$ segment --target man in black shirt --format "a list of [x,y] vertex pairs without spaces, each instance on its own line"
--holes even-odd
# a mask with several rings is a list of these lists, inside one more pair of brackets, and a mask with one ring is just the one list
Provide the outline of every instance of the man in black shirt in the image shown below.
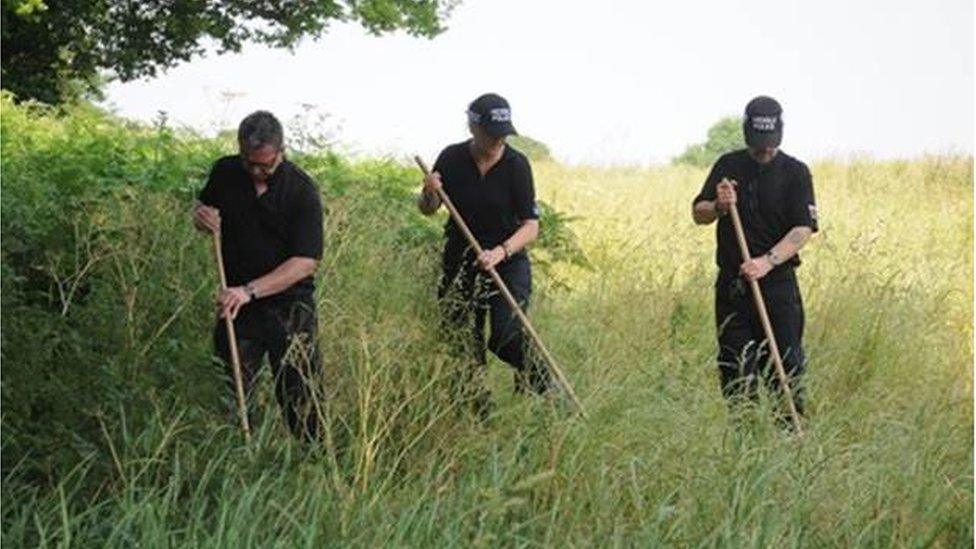
[[[759,375],[763,376],[774,391],[780,393],[779,381],[767,365],[769,354],[763,330],[744,278],[759,281],[798,411],[803,412],[802,389],[798,383],[806,365],[802,344],[804,316],[795,270],[800,264],[798,252],[818,228],[811,173],[804,163],[778,150],[782,137],[782,108],[773,98],[760,96],[748,103],[744,120],[744,132],[748,148],[726,154],[718,159],[693,204],[693,218],[697,224],[709,224],[718,219],[716,260],[719,268],[715,304],[719,349],[718,358],[723,394],[730,399],[737,397],[755,398]],[[750,260],[743,264],[731,220],[727,214],[732,204],[737,205],[748,244]]]
[[526,156],[504,143],[506,136],[515,134],[508,102],[496,94],[484,94],[470,104],[467,113],[471,139],[449,146],[440,153],[431,174],[425,179],[418,206],[424,215],[431,215],[442,205],[435,190],[442,187],[485,251],[477,257],[452,219],[447,219],[439,294],[444,310],[445,327],[456,343],[458,351],[474,358],[477,364],[461,377],[460,395],[472,399],[479,414],[486,415],[490,397],[481,382],[486,362],[484,331],[486,316],[490,312],[490,335],[486,348],[516,369],[516,389],[522,391],[528,386],[541,395],[552,387],[548,371],[527,343],[517,317],[483,270],[494,267],[521,306],[527,308],[531,292],[531,264],[524,248],[538,237],[539,227],[532,172]]
[[[312,440],[317,434],[317,416],[311,408],[309,382],[319,369],[319,357],[316,342],[316,313],[313,299],[315,271],[323,249],[322,209],[316,184],[311,177],[284,157],[283,130],[278,120],[270,112],[258,111],[241,121],[238,133],[240,154],[219,159],[214,165],[193,214],[194,225],[203,232],[220,232],[228,286],[218,297],[219,317],[230,315],[235,321],[246,396],[251,394],[255,377],[267,353],[274,375],[276,395],[290,429],[299,437]],[[225,364],[229,363],[229,346],[224,323],[218,319],[214,332],[215,348]]]

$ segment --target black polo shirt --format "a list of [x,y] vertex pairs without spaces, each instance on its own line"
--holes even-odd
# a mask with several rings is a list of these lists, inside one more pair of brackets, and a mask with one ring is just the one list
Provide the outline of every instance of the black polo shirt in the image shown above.
[[[228,286],[240,286],[271,272],[289,258],[296,256],[320,259],[323,251],[323,220],[321,203],[317,186],[309,175],[289,161],[283,161],[269,180],[266,192],[259,197],[254,185],[239,156],[222,157],[213,166],[206,185],[198,197],[202,203],[219,209],[221,218],[222,247]],[[276,301],[284,298],[310,295],[314,290],[314,281],[311,275],[271,298]]]
[[[444,190],[481,246],[487,250],[500,245],[514,233],[525,220],[538,219],[532,172],[528,159],[520,152],[506,145],[502,157],[485,175],[481,175],[470,149],[470,140],[448,146],[440,153],[433,169],[440,173]],[[463,234],[450,217],[445,224],[445,260],[456,260],[460,258],[468,244]],[[515,255],[520,256],[526,254],[523,249]]]
[[[750,157],[746,149],[724,154],[715,163],[694,203],[705,200],[716,200],[716,185],[724,178],[737,181],[737,204],[751,257],[763,256],[795,226],[809,226],[815,233],[818,229],[815,199],[810,171],[804,163],[780,151],[769,164],[760,164]],[[737,275],[742,261],[730,215],[719,217],[716,228],[717,240],[716,260],[721,272]],[[800,259],[798,254],[773,269],[773,273],[785,271],[800,265]]]

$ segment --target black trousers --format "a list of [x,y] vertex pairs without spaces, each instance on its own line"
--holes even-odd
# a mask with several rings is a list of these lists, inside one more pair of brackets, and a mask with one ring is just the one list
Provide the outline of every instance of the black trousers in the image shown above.
[[[764,331],[747,281],[735,275],[720,273],[715,288],[715,311],[719,346],[718,363],[723,394],[732,401],[757,398],[759,379],[763,379],[773,393],[779,395],[783,390],[775,370]],[[759,281],[773,331],[783,359],[783,363],[798,412],[803,413],[803,393],[800,380],[805,368],[805,358],[802,343],[804,324],[804,313],[801,297],[794,270],[772,273]]]
[[[516,369],[516,391],[523,391],[527,387],[541,394],[552,388],[549,373],[528,341],[518,318],[488,274],[476,266],[472,253],[468,253],[459,261],[446,261],[439,288],[439,295],[445,329],[459,354],[473,358],[475,363],[462,382],[466,385],[471,377],[483,375],[488,349],[500,359]],[[531,294],[531,263],[525,254],[517,254],[497,266],[496,270],[520,306],[527,311]],[[491,327],[486,345],[485,332],[486,319]]]
[[[258,302],[243,306],[235,320],[235,326],[249,420],[254,425],[252,397],[256,377],[267,354],[274,379],[275,395],[290,430],[298,437],[307,440],[316,438],[318,431],[317,416],[311,399],[312,393],[310,386],[320,368],[320,357],[315,339],[317,324],[314,302],[310,296],[267,303]],[[225,366],[231,391],[235,391],[225,321],[218,318],[214,331],[215,350]]]

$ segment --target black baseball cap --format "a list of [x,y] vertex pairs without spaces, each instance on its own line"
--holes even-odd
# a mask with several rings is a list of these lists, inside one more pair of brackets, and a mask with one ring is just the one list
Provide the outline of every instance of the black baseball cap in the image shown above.
[[494,137],[500,137],[510,135],[518,135],[511,121],[511,110],[508,102],[502,97],[493,93],[488,93],[480,96],[469,105],[467,113],[469,122],[479,125],[490,135]]
[[779,103],[773,98],[766,96],[758,96],[751,100],[746,107],[743,125],[745,140],[749,147],[756,148],[778,147],[781,143],[783,130],[782,109]]

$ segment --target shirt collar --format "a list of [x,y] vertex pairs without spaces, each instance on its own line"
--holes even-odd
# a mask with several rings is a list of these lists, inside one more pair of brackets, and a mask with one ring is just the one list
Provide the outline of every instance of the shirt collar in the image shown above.
[[772,167],[777,166],[782,160],[784,154],[782,150],[778,150],[776,154],[770,162],[766,164],[761,164],[754,159],[751,155],[747,149],[745,152],[746,157],[752,166],[757,169],[768,169]]
[[[290,163],[285,155],[283,153],[282,160],[271,177],[266,180],[269,189],[273,187],[285,177],[283,172],[289,167]],[[239,165],[245,176],[245,179],[249,184],[253,185],[253,181],[249,172],[243,160],[239,158]]]
[[287,157],[282,153],[282,159],[279,165],[274,172],[267,182],[269,188],[276,184],[284,178],[284,174],[285,170],[289,168],[289,163]]
[[[513,154],[511,146],[507,143],[505,143],[502,155],[498,162],[500,164],[510,159]],[[470,138],[464,142],[464,149],[466,154],[471,161],[475,163],[476,161],[472,152],[471,147],[473,139],[474,138]]]

